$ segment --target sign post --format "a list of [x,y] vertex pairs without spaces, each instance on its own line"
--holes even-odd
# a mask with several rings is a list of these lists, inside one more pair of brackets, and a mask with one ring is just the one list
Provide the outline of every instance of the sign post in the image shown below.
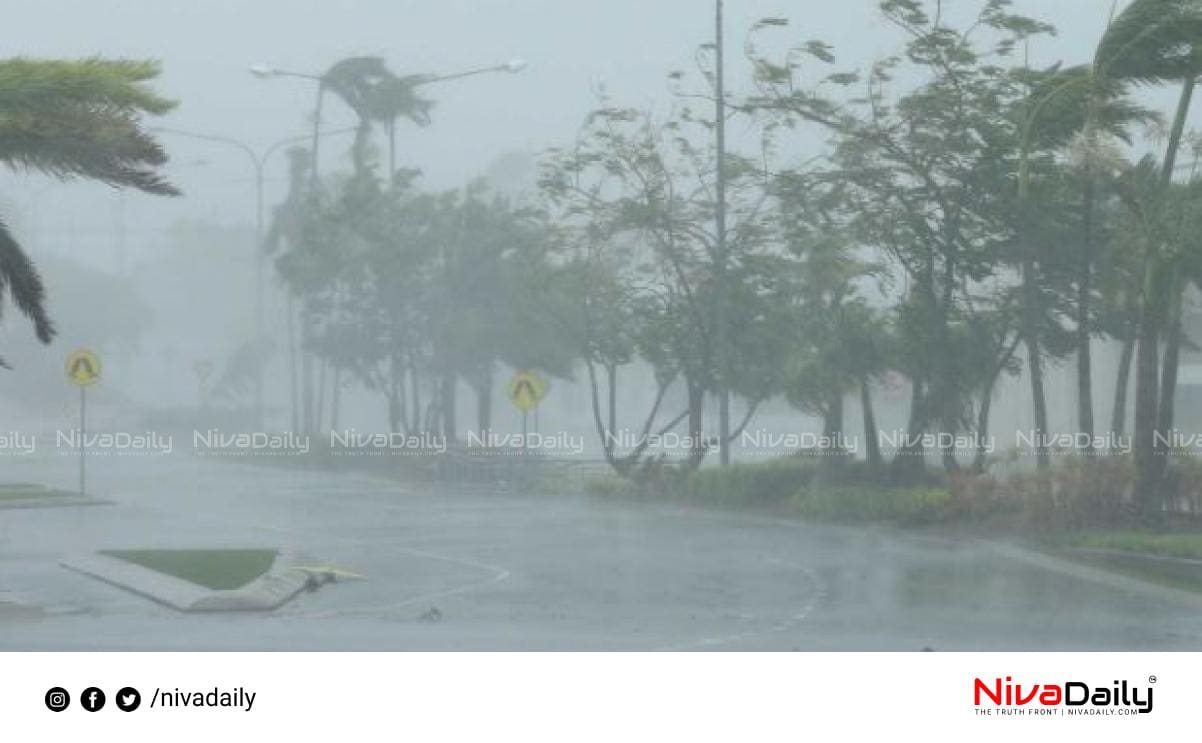
[[507,390],[509,398],[522,414],[522,441],[524,458],[527,448],[528,426],[528,418],[531,410],[535,410],[548,393],[550,384],[544,379],[533,372],[519,371],[510,381],[507,386]]
[[213,362],[206,360],[199,360],[194,363],[194,370],[198,378],[199,384],[200,403],[202,410],[207,410],[209,393],[208,386],[208,382],[213,370]]
[[69,354],[66,361],[66,373],[69,381],[79,387],[80,392],[79,427],[79,492],[80,496],[86,495],[86,389],[100,380],[101,364],[99,357],[88,349],[80,349]]

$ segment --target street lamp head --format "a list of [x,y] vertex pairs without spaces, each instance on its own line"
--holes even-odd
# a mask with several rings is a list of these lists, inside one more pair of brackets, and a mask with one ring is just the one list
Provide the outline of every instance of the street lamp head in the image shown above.
[[506,71],[510,73],[521,73],[527,66],[527,62],[519,58],[514,58],[505,63],[502,67]]
[[254,65],[249,68],[249,72],[256,77],[262,79],[268,79],[277,76],[279,72],[275,69],[264,65]]

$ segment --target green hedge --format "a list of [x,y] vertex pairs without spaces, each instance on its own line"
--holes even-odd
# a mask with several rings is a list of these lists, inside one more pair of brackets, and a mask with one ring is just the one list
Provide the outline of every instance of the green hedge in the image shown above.
[[641,483],[616,477],[599,478],[586,484],[588,493],[601,496],[681,497],[714,505],[745,506],[779,506],[806,518],[848,523],[881,522],[916,525],[947,521],[963,515],[963,503],[949,489],[935,486],[891,487],[880,482],[876,474],[851,462],[837,470],[824,469],[821,461],[799,458],[782,458],[754,464],[735,464],[725,468],[709,467],[692,472],[685,479],[659,478],[654,481]]
[[928,487],[902,488],[886,488],[878,486],[848,486],[833,485],[801,489],[794,498],[795,510],[802,516],[817,519],[851,523],[864,522],[890,522],[902,524],[925,524],[941,522],[954,517],[956,509],[952,493],[948,489]]
[[814,479],[816,468],[814,461],[797,458],[782,458],[754,464],[736,464],[723,468],[712,467],[692,472],[685,483],[685,494],[690,498],[712,503],[743,504],[770,504],[787,502],[791,496]]
[[1133,531],[1116,531],[1112,532],[1090,532],[1079,535],[1070,541],[1071,546],[1101,549],[1193,559],[1202,559],[1202,534],[1192,533],[1157,533]]

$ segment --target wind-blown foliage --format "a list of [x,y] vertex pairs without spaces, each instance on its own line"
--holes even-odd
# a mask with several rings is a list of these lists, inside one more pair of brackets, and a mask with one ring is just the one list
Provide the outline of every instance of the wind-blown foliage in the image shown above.
[[[179,192],[158,172],[168,157],[156,140],[142,128],[142,116],[167,114],[176,104],[158,95],[149,84],[160,72],[158,63],[146,61],[90,59],[74,61],[15,58],[0,61],[0,162],[12,169],[36,171],[63,179],[80,178],[95,180],[117,187],[132,187],[152,194],[175,195]],[[45,307],[45,290],[39,272],[4,223],[0,222],[0,300],[5,292],[21,312],[32,321],[37,339],[48,344],[55,332]]]

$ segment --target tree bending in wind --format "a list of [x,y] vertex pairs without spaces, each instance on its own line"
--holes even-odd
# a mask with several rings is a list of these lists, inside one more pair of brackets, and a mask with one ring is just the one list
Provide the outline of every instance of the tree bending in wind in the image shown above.
[[421,127],[428,125],[433,102],[420,96],[416,89],[428,78],[422,75],[398,76],[389,70],[383,59],[376,57],[351,57],[334,64],[322,78],[324,88],[334,93],[354,111],[360,122],[352,155],[356,175],[368,171],[367,148],[373,122],[383,124],[389,140],[389,182],[395,175],[395,125],[398,118],[408,118]]
[[[1183,258],[1179,245],[1166,244],[1156,236],[1149,235],[1143,260],[1143,292],[1137,333],[1135,435],[1136,490],[1146,515],[1153,516],[1161,507],[1168,453],[1157,442],[1156,432],[1167,432],[1172,425],[1181,335],[1182,296],[1185,286],[1181,265]],[[1098,47],[1097,58],[1113,79],[1148,85],[1179,84],[1181,89],[1160,173],[1159,189],[1163,196],[1169,192],[1198,77],[1202,75],[1202,0],[1134,0],[1112,22]],[[1158,355],[1162,339],[1166,345],[1163,366]]]
[[[15,58],[0,61],[0,161],[12,170],[40,172],[64,180],[78,178],[96,180],[118,188],[131,187],[153,194],[178,195],[177,190],[160,175],[159,170],[168,157],[156,140],[140,127],[143,115],[165,115],[176,103],[160,96],[147,84],[161,72],[158,63],[147,61],[89,59],[73,61]],[[38,340],[48,344],[56,333],[45,307],[46,291],[37,268],[0,218],[0,301],[6,293],[33,325]]]

